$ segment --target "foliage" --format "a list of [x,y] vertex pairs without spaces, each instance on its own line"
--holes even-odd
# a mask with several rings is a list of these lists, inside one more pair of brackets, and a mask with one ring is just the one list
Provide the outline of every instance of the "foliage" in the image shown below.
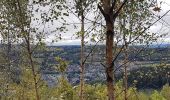
[[161,87],[167,83],[170,83],[170,78],[167,76],[170,74],[168,74],[170,70],[170,67],[169,66],[165,64],[166,65],[162,66],[159,65],[155,67],[142,67],[138,69],[135,69],[129,72],[131,73],[128,75],[128,79],[129,85],[133,85],[135,79],[136,83],[135,84],[138,89],[150,88],[157,89],[161,88]]
[[155,90],[153,94],[151,95],[150,100],[166,100],[164,97]]
[[166,99],[168,99],[166,100],[170,99],[170,87],[167,83],[166,85],[164,85],[161,91],[161,95]]
[[[57,99],[62,100],[79,100],[79,86],[73,86],[68,82],[66,78],[60,77],[59,79],[58,77],[58,82],[56,86],[52,87],[49,87],[46,83],[45,81],[41,80],[40,85],[39,83],[40,95],[41,100],[53,100]],[[33,100],[35,96],[33,95],[35,95],[33,87],[33,80],[30,78],[28,78],[32,75],[30,70],[26,70],[23,75],[22,78],[21,82],[19,84],[15,83],[12,83],[8,85],[8,93],[6,96],[2,96],[1,94],[0,98],[3,100],[4,98],[9,99],[23,99],[21,100],[29,99]],[[155,90],[150,94],[148,94],[145,92],[139,91],[137,90],[133,87],[129,87],[128,92],[128,99],[131,100],[169,100],[170,86],[166,84],[162,89],[160,92],[159,92]],[[106,100],[107,98],[107,90],[106,85],[100,84],[88,85],[90,84],[85,84],[85,91],[84,89],[85,100]],[[123,97],[123,92],[122,81],[121,81],[117,83],[115,87],[116,91],[116,100],[123,100],[124,96]],[[3,91],[2,87],[0,90],[1,91]]]
[[[110,29],[110,28],[103,27],[102,22],[104,20],[95,13],[100,14],[97,9],[98,0],[72,0],[74,3],[64,0],[0,0],[0,36],[2,40],[0,44],[0,99],[5,100],[33,100],[37,99],[46,100],[79,100],[80,93],[79,92],[81,86],[77,85],[73,86],[66,77],[65,73],[69,64],[66,60],[71,59],[70,62],[76,62],[78,65],[80,57],[79,54],[73,54],[73,52],[80,52],[79,47],[75,50],[70,49],[69,52],[71,56],[67,52],[57,49],[57,53],[49,50],[49,54],[44,54],[46,44],[45,39],[50,34],[54,32],[57,39],[62,39],[62,33],[67,32],[66,26],[70,24],[67,23],[67,19],[70,13],[70,12],[76,15],[78,19],[82,20],[82,24],[88,23],[82,26],[82,30],[76,34],[79,36],[84,35],[82,41],[84,45],[84,38],[92,36],[91,42],[92,41],[96,42],[96,38],[99,34],[98,30],[102,31],[99,33],[103,34],[102,30],[98,29],[101,25],[101,29],[105,28]],[[155,33],[145,32],[148,26],[152,25],[152,21],[153,15],[150,9],[150,5],[154,5],[154,3],[149,4],[150,0],[131,1],[127,0],[127,4],[124,5],[123,10],[118,11],[117,17],[120,19],[120,24],[116,18],[115,23],[112,23],[113,11],[118,9],[122,1],[120,0],[114,4],[109,8],[107,4],[111,4],[111,0],[107,0],[110,2],[105,2],[105,0],[101,0],[98,6],[106,19],[106,24],[112,22],[111,28],[112,32],[115,32],[114,36],[107,29],[110,41],[107,46],[106,53],[110,50],[110,54],[105,57],[112,59],[112,46],[108,45],[116,41],[121,43],[122,35],[136,39],[134,43],[146,43],[157,40],[154,37]],[[164,63],[161,63],[160,65],[152,67],[142,67],[131,71],[128,77],[130,84],[127,91],[128,100],[168,100],[170,97],[170,86],[167,84],[163,86],[166,83],[170,83],[170,67]],[[107,100],[108,96],[107,91],[112,88],[107,88],[107,85],[98,83],[92,84],[86,83],[83,88],[84,98],[86,100]],[[43,71],[40,66],[51,62],[55,62],[55,67],[63,76],[57,76],[57,85],[52,87],[49,86],[43,78]],[[124,96],[124,91],[123,82],[119,80],[114,86],[116,94],[115,96],[117,100],[123,100]],[[148,49],[148,51],[142,53],[137,59],[142,61],[150,59],[150,60],[159,61],[161,53],[158,53],[147,58],[144,57],[145,53],[149,52],[153,49]],[[163,87],[161,90],[157,90],[151,91],[151,95],[139,90],[144,87],[150,87],[155,86],[159,86],[156,89]],[[161,11],[161,7],[154,6],[153,10],[157,12]],[[51,57],[50,60],[45,59],[43,63],[41,56],[47,56]],[[46,26],[55,28],[54,30],[46,32],[47,28]],[[95,27],[90,27],[85,30],[83,29],[90,23]],[[96,21],[93,21],[86,16],[88,16]],[[115,74],[111,72],[111,73],[105,75],[110,75]],[[163,53],[167,56],[167,51]],[[134,55],[134,49],[131,55]],[[63,56],[69,56],[65,59]],[[67,3],[71,4],[72,8]],[[103,35],[101,35],[101,36],[104,41]],[[111,70],[109,68],[106,72]],[[53,56],[50,55],[54,52]],[[98,24],[100,26],[94,26]],[[102,52],[104,51],[100,50],[98,51]],[[39,53],[43,51],[43,54]],[[113,82],[112,80],[107,82]],[[77,72],[79,75],[79,70]],[[113,77],[108,77],[109,79]],[[95,14],[90,15],[91,13]],[[55,40],[50,41],[54,42]]]
[[57,57],[55,58],[58,64],[56,66],[57,71],[61,72],[62,73],[66,72],[67,68],[68,62],[59,57]]

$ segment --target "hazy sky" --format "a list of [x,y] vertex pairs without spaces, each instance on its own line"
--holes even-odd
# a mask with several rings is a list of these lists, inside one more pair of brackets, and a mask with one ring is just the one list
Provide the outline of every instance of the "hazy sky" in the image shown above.
[[[80,27],[79,27],[76,29],[73,28],[75,27],[71,24],[72,25],[67,26],[68,31],[65,33],[61,33],[61,36],[63,40],[59,40],[59,41],[52,44],[53,45],[79,45],[80,43],[80,39],[75,38],[75,31],[76,33],[79,29],[80,31]],[[34,26],[35,25],[39,26],[39,30],[44,30],[48,35],[45,40],[48,45],[51,45],[51,41],[55,39],[57,37],[54,35],[59,33],[55,32],[51,33],[51,31],[55,30],[56,26],[60,26],[61,25],[58,21],[54,21],[52,26],[51,23],[47,23],[43,25],[36,24],[39,22],[34,22]],[[151,32],[155,32],[160,34],[165,33],[170,33],[170,13],[168,13],[165,17],[153,26],[150,29]],[[158,0],[158,4],[160,5],[157,6],[162,6],[161,7],[161,11],[159,12],[154,13],[159,16],[161,16],[170,9],[170,0]],[[77,26],[81,26],[77,23],[79,23],[80,23],[79,19],[73,15],[68,16],[70,17],[64,17],[66,18],[68,23],[76,23]],[[159,39],[160,44],[161,43],[163,42],[165,43],[169,43],[170,41],[170,35],[166,35],[168,36]],[[41,10],[44,11],[48,12],[50,8],[51,7],[47,6],[45,7],[41,7]],[[89,14],[88,17],[93,19],[92,14]],[[36,14],[36,17],[39,18],[40,16],[40,14]],[[87,23],[85,28],[87,28],[89,27],[89,23],[88,25]],[[91,40],[89,38],[85,40],[87,41]],[[162,1],[161,5],[159,3]],[[38,6],[36,7],[35,5],[35,8],[38,8]]]

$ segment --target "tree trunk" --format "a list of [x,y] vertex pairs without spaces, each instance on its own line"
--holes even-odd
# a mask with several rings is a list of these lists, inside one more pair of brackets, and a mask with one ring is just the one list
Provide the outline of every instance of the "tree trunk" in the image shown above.
[[30,55],[30,59],[32,72],[34,81],[34,85],[36,96],[36,100],[40,100],[39,94],[38,91],[38,86],[36,76],[35,70],[32,58],[32,55]]
[[83,93],[84,89],[83,91],[84,87],[84,62],[83,64],[84,60],[84,16],[82,11],[81,18],[81,52],[80,57],[81,61],[80,68],[80,100],[83,100],[84,96],[83,98]]
[[26,47],[28,54],[28,59],[29,59],[32,72],[34,82],[34,86],[36,98],[36,100],[40,100],[40,97],[38,91],[38,86],[36,77],[36,73],[34,64],[32,56],[31,46],[29,45],[31,45],[30,41],[31,43],[30,38],[30,33],[25,31],[24,28],[24,23],[25,19],[23,18],[27,15],[23,15],[22,10],[22,8],[20,7],[22,7],[19,0],[16,0],[17,6],[15,7],[18,7],[20,20],[21,24],[20,22],[21,26],[20,29],[21,27],[21,32],[26,33],[28,33],[24,35],[24,40],[25,38],[27,49]]
[[113,73],[114,75],[113,71],[113,67],[112,63],[113,59],[113,32],[114,34],[113,29],[113,22],[109,21],[111,22],[106,22],[107,24],[106,23],[107,27],[106,40],[106,61],[107,65],[106,70],[107,86],[107,88],[109,100],[114,100],[114,87],[113,83],[114,79]]
[[128,61],[128,45],[125,41],[125,53],[124,51],[125,56],[124,63],[125,63],[124,70],[124,99],[127,100],[128,100],[127,95],[127,87],[128,89],[127,82],[128,78],[127,75],[127,71],[128,63],[127,65]]
[[113,45],[114,39],[113,41],[114,37],[114,25],[113,10],[113,6],[115,5],[112,5],[111,0],[105,0],[101,1],[103,4],[102,8],[100,5],[98,6],[105,19],[106,23],[106,73],[105,71],[106,75],[107,87],[108,96],[108,100],[114,100],[114,82],[113,84],[114,79],[114,75],[113,71],[114,67],[112,62],[113,60]]
[[30,45],[30,41],[28,38],[27,42],[27,46],[28,54],[30,62],[30,64],[32,72],[34,83],[34,87],[36,96],[36,100],[40,100],[39,94],[38,91],[38,86],[36,76],[35,68],[32,56],[31,50],[30,47],[31,49]]
[[[123,34],[124,46],[124,76],[123,80],[124,86],[124,100],[128,100],[127,93],[128,86],[127,85],[127,81],[128,79],[127,74],[128,60],[128,46],[127,37],[129,36],[127,36],[125,31],[122,32],[125,32],[121,34]],[[120,27],[124,27],[126,24],[125,25],[126,21],[127,20],[123,19],[123,24],[121,24],[122,26]],[[130,37],[131,37],[131,36],[130,35]],[[130,39],[130,38],[129,37],[129,39]]]
[[103,15],[105,19],[106,23],[106,65],[107,63],[106,68],[106,73],[107,83],[108,99],[111,100],[115,100],[114,94],[115,96],[114,82],[113,84],[114,80],[114,74],[113,70],[114,70],[113,52],[114,44],[113,46],[114,38],[114,26],[115,20],[118,16],[121,10],[125,4],[128,0],[124,0],[124,1],[117,10],[115,6],[118,0],[101,0],[101,7],[99,3],[98,6],[98,7]]

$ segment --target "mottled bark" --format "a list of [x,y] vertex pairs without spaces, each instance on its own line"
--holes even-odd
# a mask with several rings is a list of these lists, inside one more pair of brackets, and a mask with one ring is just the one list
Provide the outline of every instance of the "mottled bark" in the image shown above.
[[115,99],[114,95],[115,97],[114,81],[114,75],[113,68],[114,70],[114,65],[113,56],[114,58],[113,52],[114,44],[113,46],[114,40],[114,24],[115,20],[117,17],[120,11],[124,5],[127,1],[127,0],[124,1],[119,8],[118,7],[116,11],[115,8],[115,6],[118,0],[114,0],[112,3],[112,0],[101,0],[101,5],[98,5],[98,7],[103,15],[105,19],[106,23],[106,65],[107,63],[106,67],[106,71],[107,85],[108,99],[111,100],[115,100]]
[[81,50],[80,57],[81,61],[80,68],[80,100],[83,100],[84,96],[83,98],[84,86],[84,62],[83,64],[84,60],[84,16],[82,11],[81,16]]

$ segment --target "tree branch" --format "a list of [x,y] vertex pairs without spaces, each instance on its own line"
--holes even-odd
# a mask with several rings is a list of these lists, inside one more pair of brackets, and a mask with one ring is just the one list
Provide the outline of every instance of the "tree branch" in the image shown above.
[[150,25],[144,29],[144,30],[140,32],[138,36],[136,38],[129,42],[127,43],[129,44],[135,41],[136,40],[145,32],[152,26],[160,20],[170,12],[170,10],[169,10],[165,13],[155,21]]
[[105,68],[107,68],[106,65],[102,64],[104,63],[99,63]]
[[105,18],[106,16],[106,15],[104,11],[100,5],[98,3],[98,7],[101,12],[102,13]]
[[113,1],[112,6],[110,10],[110,14],[112,12],[115,6],[116,2],[116,0],[114,0],[114,3]]
[[[147,27],[141,32],[140,33],[134,40],[128,42],[127,44],[130,44],[136,40],[148,29],[160,20],[166,15],[170,12],[170,10],[169,10],[165,13],[154,22],[150,25]],[[124,44],[121,48],[121,49],[113,60],[112,63],[111,67],[112,66],[113,66],[115,61],[120,54],[123,49],[125,45]],[[114,70],[114,72],[121,67],[120,65],[118,68]]]
[[85,58],[82,64],[83,65],[84,65],[87,59],[90,55],[91,53],[92,55],[92,53],[95,49],[95,48],[97,45],[101,40],[98,40],[91,50]]
[[120,54],[122,52],[125,45],[123,45],[120,49],[119,51],[113,60],[111,66],[115,65],[114,64],[114,63]]
[[113,16],[113,19],[117,19],[116,18],[119,14],[121,10],[128,0],[124,0],[124,2],[122,4]]

